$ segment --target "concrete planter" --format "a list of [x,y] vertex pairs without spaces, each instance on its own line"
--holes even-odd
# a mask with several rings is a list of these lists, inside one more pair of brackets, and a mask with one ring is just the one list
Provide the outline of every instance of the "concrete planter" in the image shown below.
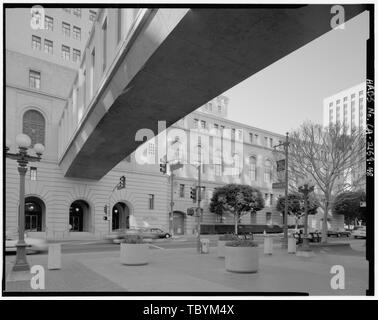
[[122,264],[129,265],[143,265],[148,264],[149,252],[148,244],[137,244],[121,243],[120,260]]
[[227,271],[245,273],[253,273],[258,271],[259,261],[259,252],[258,247],[240,247],[242,246],[237,247],[225,246],[225,267]]
[[226,242],[230,241],[229,240],[225,241],[227,240],[218,240],[217,252],[217,256],[220,258],[225,258],[225,246]]

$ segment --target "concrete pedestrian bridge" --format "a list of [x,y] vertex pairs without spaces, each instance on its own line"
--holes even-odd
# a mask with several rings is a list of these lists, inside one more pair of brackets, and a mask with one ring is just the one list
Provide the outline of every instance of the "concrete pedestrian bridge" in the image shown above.
[[[72,88],[72,92],[59,123],[59,149],[60,165],[66,177],[100,179],[117,164],[134,151],[142,142],[134,140],[137,130],[147,128],[158,134],[158,120],[165,120],[169,126],[222,93],[332,29],[330,23],[333,16],[330,5],[282,5],[278,6],[266,5],[243,8],[147,9],[104,9],[99,12],[86,47],[78,74]],[[344,5],[346,21],[364,11],[364,5]]]

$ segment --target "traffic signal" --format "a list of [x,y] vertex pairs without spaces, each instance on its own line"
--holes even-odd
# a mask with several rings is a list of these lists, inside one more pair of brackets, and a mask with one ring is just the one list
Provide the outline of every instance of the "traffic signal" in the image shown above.
[[117,187],[118,190],[122,189],[126,187],[126,178],[125,176],[121,176],[120,179],[120,181]]
[[160,173],[161,171],[164,175],[167,171],[167,164],[166,163],[162,163],[161,165],[160,163]]
[[195,187],[191,187],[190,196],[192,200],[193,198],[193,202],[195,202],[197,198],[197,188]]
[[105,205],[104,208],[104,213],[107,214],[107,205]]

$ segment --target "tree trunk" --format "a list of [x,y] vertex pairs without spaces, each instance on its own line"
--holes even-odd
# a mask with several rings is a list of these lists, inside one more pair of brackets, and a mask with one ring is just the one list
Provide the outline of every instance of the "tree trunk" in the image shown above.
[[325,204],[323,220],[322,231],[322,238],[321,242],[323,243],[327,243],[327,237],[328,225],[327,227],[328,219],[328,200],[326,200]]
[[235,225],[235,233],[237,236],[238,232],[238,218],[239,220],[238,214],[234,214],[234,217],[235,221],[234,219]]

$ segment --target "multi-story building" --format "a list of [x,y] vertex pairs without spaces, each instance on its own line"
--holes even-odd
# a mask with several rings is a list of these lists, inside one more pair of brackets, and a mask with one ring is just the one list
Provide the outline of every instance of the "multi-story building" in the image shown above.
[[[34,22],[33,8],[7,8],[5,17],[7,34],[6,41],[6,50],[20,53],[25,55],[61,66],[73,69],[78,69],[90,32],[93,27],[93,21],[96,19],[97,9],[79,8],[44,8],[40,7],[38,14],[39,22]],[[36,74],[39,70],[33,70]]]
[[[159,136],[145,143],[98,181],[65,177],[58,163],[65,143],[65,134],[74,129],[61,119],[73,114],[71,108],[75,106],[79,122],[85,111],[84,102],[89,103],[91,97],[90,86],[77,85],[83,80],[82,75],[89,77],[91,72],[89,67],[87,76],[84,69],[92,64],[101,69],[101,73],[93,72],[91,78],[98,84],[109,65],[101,63],[111,58],[110,48],[105,59],[104,52],[93,51],[92,41],[101,41],[96,38],[96,29],[107,35],[108,48],[126,34],[138,14],[138,9],[121,9],[102,9],[94,16],[95,9],[53,9],[45,8],[44,13],[45,28],[34,30],[30,24],[30,9],[6,9],[6,136],[13,144],[11,151],[15,151],[15,136],[22,132],[31,136],[32,144],[43,143],[46,149],[41,162],[30,164],[26,179],[25,212],[27,230],[37,232],[50,238],[60,238],[75,234],[103,235],[114,229],[130,226],[131,222],[140,225],[149,225],[168,229],[170,205],[170,187],[168,177],[159,171],[160,155],[157,143]],[[227,97],[220,96],[178,122],[167,130],[167,137],[173,136],[176,143],[181,142],[175,138],[178,131],[192,139],[192,131],[200,133],[203,146],[209,141],[209,154],[204,148],[202,174],[204,190],[202,223],[232,223],[232,217],[225,216],[223,222],[207,209],[214,188],[232,182],[250,184],[260,189],[265,199],[266,207],[261,211],[243,218],[243,223],[262,224],[280,224],[282,219],[274,209],[277,192],[272,189],[273,175],[275,163],[272,153],[274,145],[280,143],[282,136],[260,129],[241,124],[227,119]],[[189,194],[190,187],[196,183],[197,171],[190,161],[174,173],[174,229],[177,234],[192,233],[195,227],[195,217],[186,215],[187,208],[194,206]],[[16,162],[6,158],[6,229],[11,232],[17,230],[17,218],[19,179]],[[226,163],[222,157],[224,150],[215,148],[215,154],[210,153],[215,142],[228,145],[228,140],[234,141],[227,150],[230,161]],[[109,24],[109,31],[104,32],[107,14],[118,17],[118,29],[112,29],[114,24]],[[121,176],[126,176],[126,189],[115,188]],[[148,164],[140,161],[141,156],[155,160]],[[110,210],[106,221],[104,210],[105,204]],[[223,132],[229,132],[225,140],[219,139]],[[80,57],[73,55],[73,49],[80,51]],[[190,142],[186,150],[191,153]],[[126,23],[121,22],[124,17],[128,18]],[[77,93],[76,88],[85,92]],[[82,100],[81,107],[77,103]]]
[[353,128],[366,128],[366,107],[365,103],[366,99],[366,83],[364,82],[323,99],[323,125],[327,126],[331,124],[339,123],[347,127],[349,130]]

